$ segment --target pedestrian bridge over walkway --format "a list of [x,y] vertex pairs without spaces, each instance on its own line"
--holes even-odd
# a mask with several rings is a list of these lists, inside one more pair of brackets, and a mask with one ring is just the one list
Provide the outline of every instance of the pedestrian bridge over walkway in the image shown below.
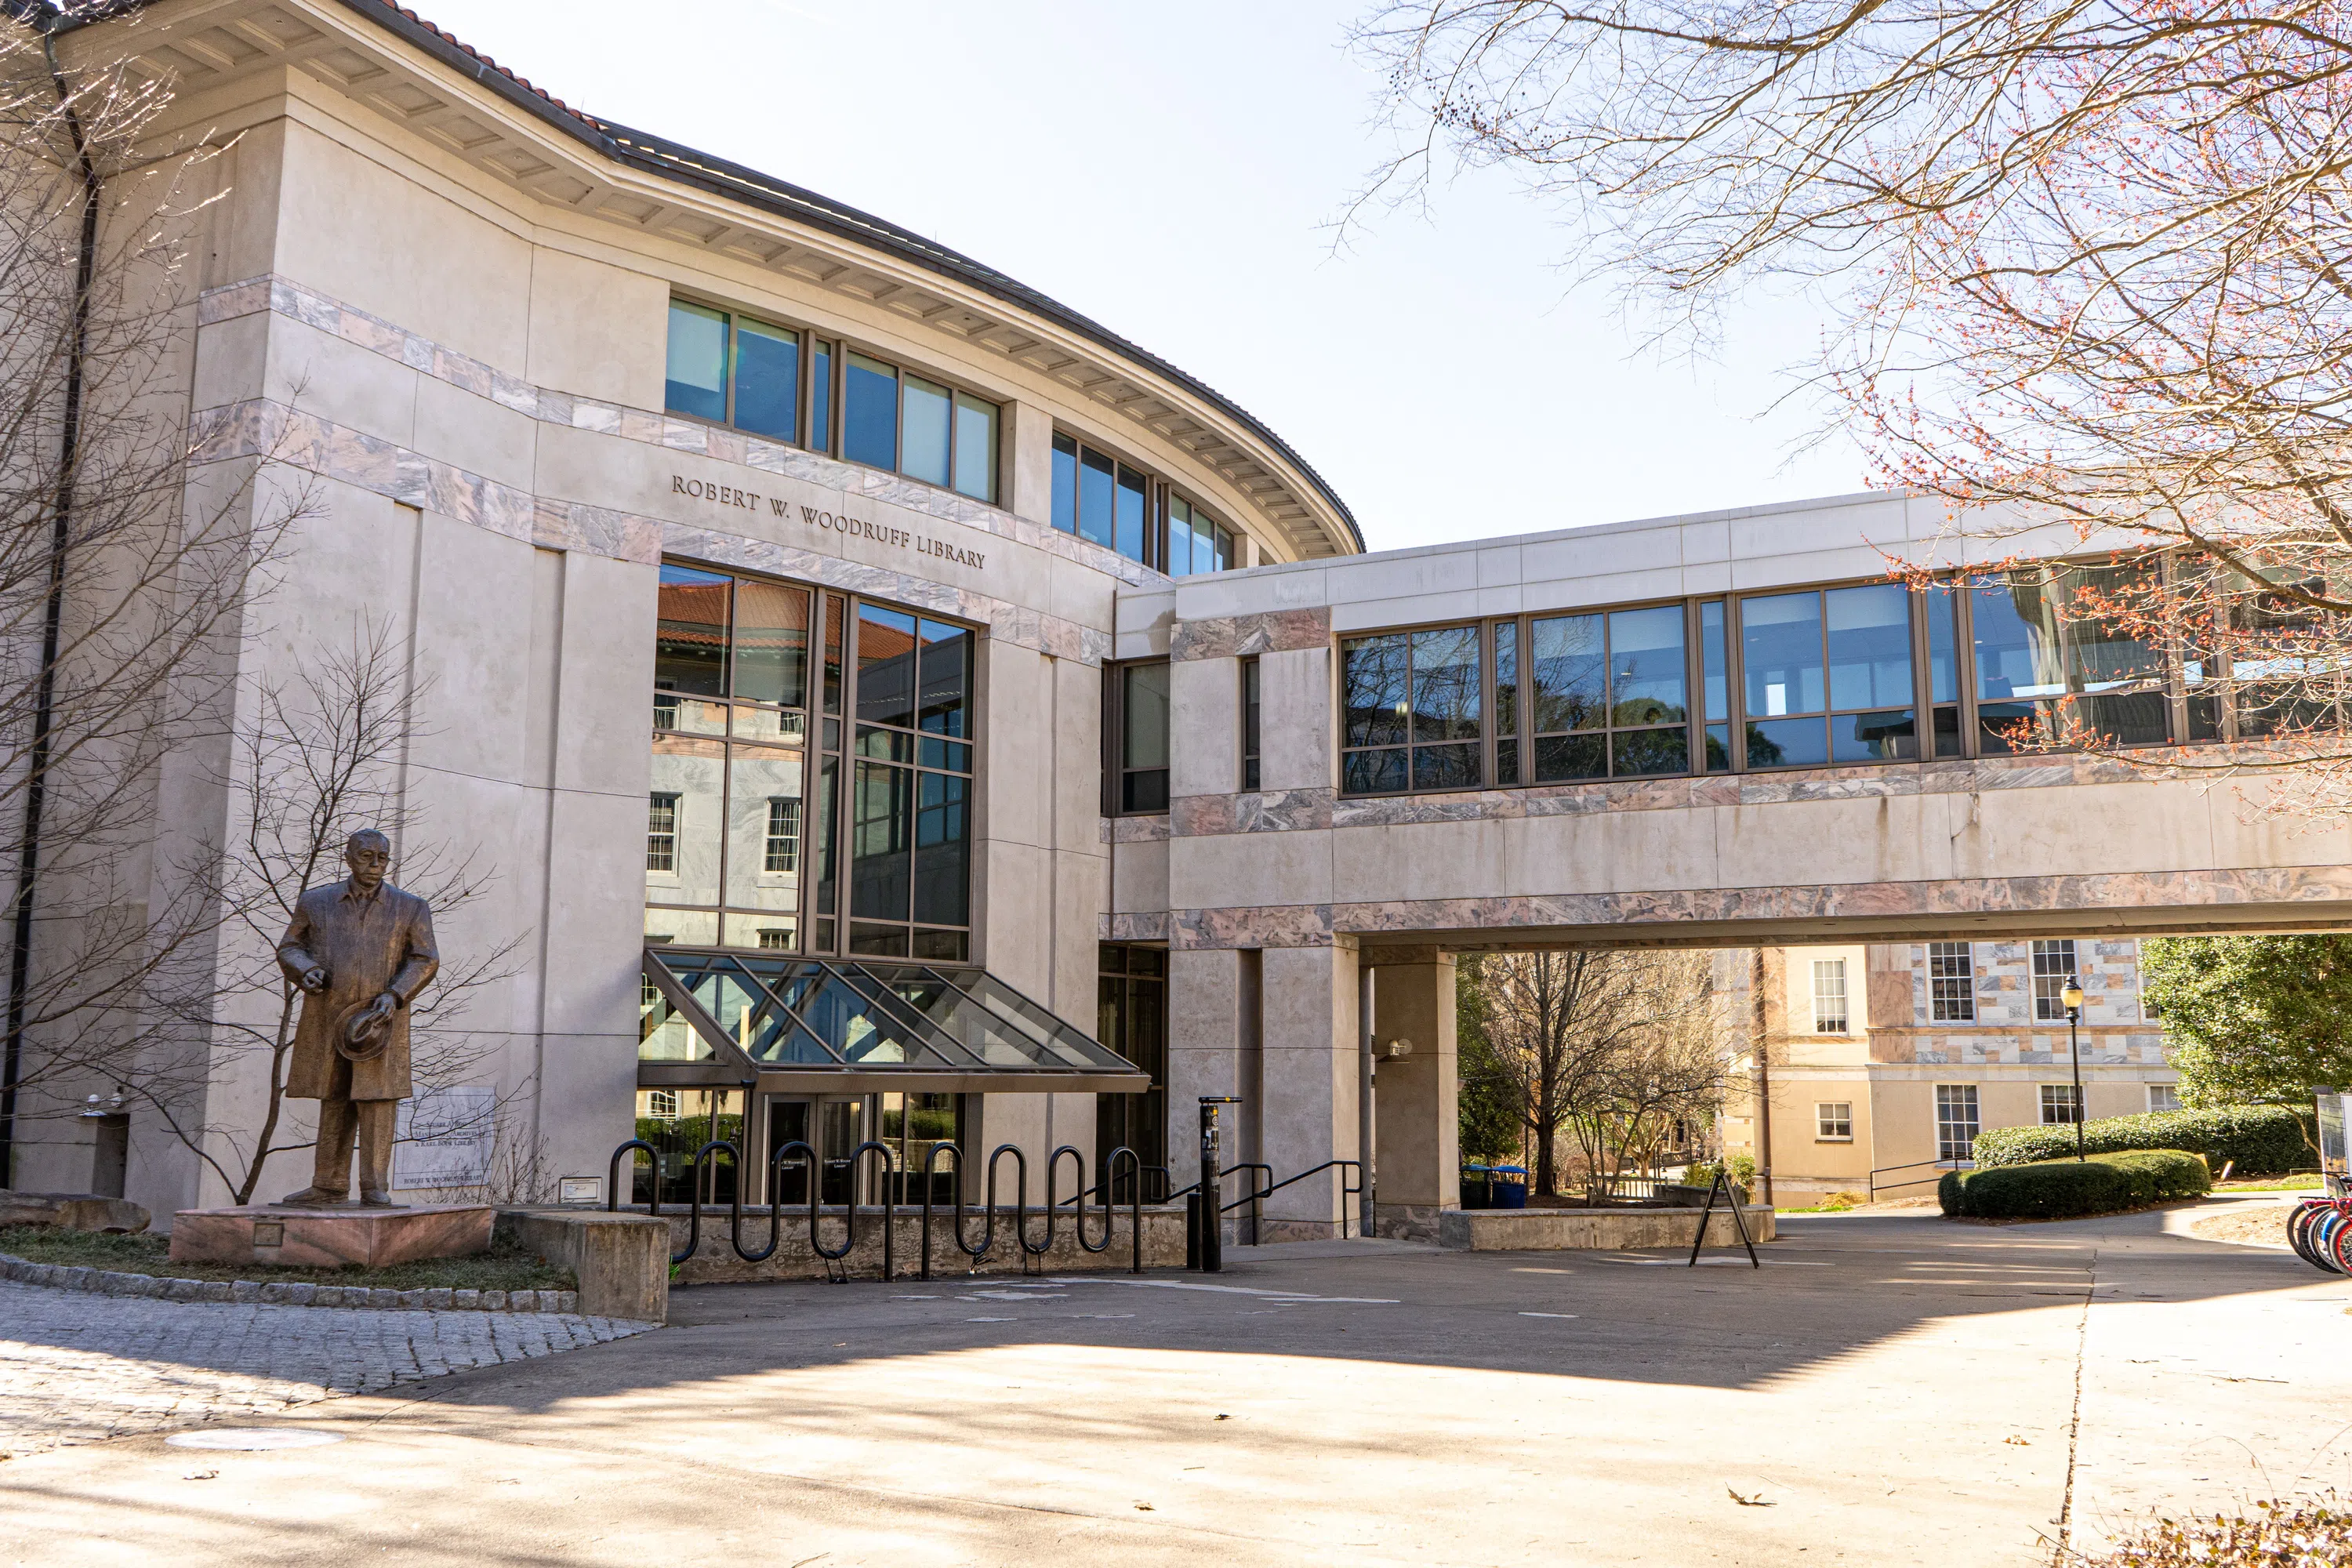
[[[1453,1111],[1451,953],[1466,950],[1641,944],[1682,946],[2326,928],[2352,925],[2352,835],[2260,816],[2261,783],[2160,775],[2144,763],[2207,757],[2236,723],[2226,665],[2129,641],[2087,607],[2116,572],[2113,542],[2003,531],[1960,537],[1940,502],[1871,495],[1219,574],[1120,594],[1116,651],[1122,660],[1167,660],[1167,811],[1111,817],[1109,940],[1165,941],[1171,951],[1171,1147],[1181,1147],[1194,1095],[1231,1092],[1267,1108],[1260,1157],[1292,1170],[1354,1150],[1362,971],[1379,969],[1377,1031],[1433,1047],[1381,1081],[1383,1175],[1427,1163],[1441,1192]],[[2067,712],[2115,742],[2113,752],[2036,750]],[[1149,717],[1151,676],[1119,675],[1114,722]],[[1388,1150],[1398,1118],[1423,1121],[1419,1155]],[[1930,585],[1894,580],[1895,563],[1956,569]]]

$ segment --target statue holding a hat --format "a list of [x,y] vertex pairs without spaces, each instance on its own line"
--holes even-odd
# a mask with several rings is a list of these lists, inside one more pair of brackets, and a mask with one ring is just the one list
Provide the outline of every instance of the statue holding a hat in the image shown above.
[[389,1172],[397,1104],[412,1093],[409,1007],[439,967],[429,907],[425,901],[386,882],[392,846],[383,833],[366,829],[352,834],[344,850],[349,879],[303,892],[277,953],[281,969],[304,995],[285,1094],[320,1101],[313,1178],[310,1186],[282,1200],[288,1205],[325,1206],[348,1202],[355,1143],[362,1205],[391,1207]]

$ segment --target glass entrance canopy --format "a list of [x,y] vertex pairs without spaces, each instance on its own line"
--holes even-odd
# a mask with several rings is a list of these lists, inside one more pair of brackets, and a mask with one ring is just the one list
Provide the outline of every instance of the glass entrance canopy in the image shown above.
[[755,1082],[764,1090],[860,1093],[889,1089],[916,1092],[1139,1092],[1150,1088],[1149,1075],[981,968],[850,960],[818,960],[663,945],[644,950],[638,1080],[641,1086]]

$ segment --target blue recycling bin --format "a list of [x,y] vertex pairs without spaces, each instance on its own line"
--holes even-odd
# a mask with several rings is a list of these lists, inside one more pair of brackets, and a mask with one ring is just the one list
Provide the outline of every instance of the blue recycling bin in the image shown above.
[[1525,1167],[1504,1165],[1493,1167],[1490,1181],[1492,1198],[1491,1206],[1499,1209],[1526,1209],[1528,1201],[1528,1173]]
[[1460,1203],[1464,1209],[1486,1209],[1493,1206],[1492,1185],[1492,1168],[1482,1164],[1465,1164],[1461,1168],[1460,1185]]

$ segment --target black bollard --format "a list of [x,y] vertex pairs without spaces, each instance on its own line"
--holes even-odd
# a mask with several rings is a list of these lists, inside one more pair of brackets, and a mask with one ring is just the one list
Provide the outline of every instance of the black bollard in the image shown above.
[[1201,1140],[1201,1176],[1198,1191],[1199,1211],[1199,1268],[1204,1272],[1222,1272],[1222,1192],[1220,1181],[1221,1137],[1217,1119],[1217,1107],[1239,1103],[1237,1097],[1200,1097]]

